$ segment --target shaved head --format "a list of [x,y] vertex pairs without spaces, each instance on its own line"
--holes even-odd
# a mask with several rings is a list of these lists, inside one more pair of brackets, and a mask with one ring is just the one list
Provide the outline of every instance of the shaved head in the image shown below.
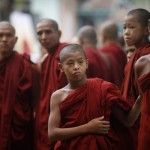
[[58,24],[55,20],[47,18],[43,18],[45,19],[41,19],[37,24],[38,27],[38,24],[43,23],[47,23],[51,24],[56,31],[60,30],[59,29]]
[[118,28],[117,24],[112,21],[105,21],[105,22],[101,24],[100,29],[100,36],[104,37],[105,38],[110,40],[114,40],[118,38]]
[[95,46],[97,43],[97,35],[94,27],[87,25],[82,27],[81,27],[79,31],[78,30],[78,34],[79,40],[83,40],[81,41],[85,40],[89,42],[94,44]]
[[144,9],[140,8],[132,10],[127,13],[127,16],[131,16],[129,15],[137,17],[139,21],[139,22],[143,27],[147,27],[148,25],[148,21],[150,18],[150,12]]
[[1,21],[0,24],[0,28],[11,28],[14,35],[15,35],[15,29],[13,25],[7,21]]
[[81,46],[77,44],[70,44],[61,49],[59,56],[59,59],[62,64],[63,60],[64,62],[65,56],[68,52],[73,52],[73,53],[77,51],[80,51],[83,55],[85,58],[86,59],[87,59],[85,51],[82,47],[83,46]]

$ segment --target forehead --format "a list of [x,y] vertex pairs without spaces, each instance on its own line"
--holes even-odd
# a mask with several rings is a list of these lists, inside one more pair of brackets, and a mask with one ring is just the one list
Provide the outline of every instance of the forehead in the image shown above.
[[138,16],[134,15],[127,15],[126,17],[125,15],[124,22],[125,23],[140,23],[139,20]]
[[74,51],[69,50],[65,51],[62,55],[63,61],[65,60],[69,60],[78,59],[85,58],[85,56],[81,50]]
[[0,25],[0,30],[1,34],[3,32],[9,32],[14,33],[14,30],[11,26],[7,25]]
[[52,23],[50,22],[41,22],[37,24],[36,29],[39,30],[50,29],[54,29],[54,27]]

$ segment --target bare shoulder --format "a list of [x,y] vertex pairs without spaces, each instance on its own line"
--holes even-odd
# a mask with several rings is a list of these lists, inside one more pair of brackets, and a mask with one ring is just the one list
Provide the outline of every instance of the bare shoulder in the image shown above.
[[52,95],[51,98],[52,103],[54,100],[54,103],[59,103],[60,104],[69,94],[72,90],[68,89],[67,86],[65,87],[55,91]]
[[150,54],[143,56],[138,59],[135,64],[135,71],[138,76],[141,76],[150,72]]

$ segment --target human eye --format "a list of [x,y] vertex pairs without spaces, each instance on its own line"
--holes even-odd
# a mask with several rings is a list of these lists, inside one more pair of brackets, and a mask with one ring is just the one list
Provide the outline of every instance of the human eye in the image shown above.
[[134,29],[136,27],[133,25],[129,25],[129,27],[130,29]]
[[36,35],[41,36],[42,34],[42,32],[40,31],[36,33],[38,34]]

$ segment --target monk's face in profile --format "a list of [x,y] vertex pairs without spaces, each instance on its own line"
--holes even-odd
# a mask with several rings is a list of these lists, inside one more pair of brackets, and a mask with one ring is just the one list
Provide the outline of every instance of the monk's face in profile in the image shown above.
[[63,60],[60,65],[61,70],[65,73],[69,81],[79,81],[86,78],[86,71],[88,67],[88,61],[85,56],[81,50],[76,50],[75,52],[69,51],[67,51],[64,53]]
[[139,23],[139,19],[138,16],[134,15],[127,15],[124,19],[124,25],[123,36],[125,41],[127,45],[131,46],[134,45],[135,47],[139,47],[143,42],[143,38],[147,35],[145,35],[146,28],[142,26],[140,22]]
[[129,61],[133,53],[136,49],[134,46],[126,46],[126,49],[127,61]]
[[17,40],[17,36],[16,38],[15,35],[14,31],[12,27],[6,24],[0,24],[0,53],[6,54],[13,50],[15,44]]
[[51,49],[52,48],[58,44],[60,39],[60,35],[61,35],[60,31],[56,30],[51,22],[47,21],[48,22],[42,22],[38,23],[36,27],[37,37],[41,45],[42,45],[49,53]]

